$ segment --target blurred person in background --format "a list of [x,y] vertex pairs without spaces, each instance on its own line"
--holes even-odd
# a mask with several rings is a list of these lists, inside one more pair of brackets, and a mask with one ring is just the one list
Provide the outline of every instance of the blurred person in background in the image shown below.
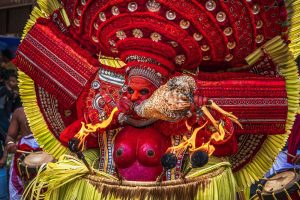
[[11,62],[13,58],[13,56],[12,52],[8,49],[4,49],[3,51],[2,49],[1,56],[1,67],[2,67],[8,70],[15,70],[16,72],[17,68],[12,62]]
[[5,79],[4,81],[5,77],[4,79],[7,70],[5,68],[1,67],[0,68],[0,87],[4,86],[5,84]]
[[5,143],[6,145],[6,149],[4,154],[7,155],[7,153],[13,153],[15,154],[10,168],[9,187],[10,200],[17,200],[21,199],[21,196],[24,190],[23,184],[18,169],[17,164],[17,160],[21,154],[17,152],[17,150],[28,151],[34,151],[41,150],[37,142],[33,136],[29,127],[28,123],[23,107],[20,107],[15,110],[12,116],[7,135]]
[[7,175],[6,161],[7,159],[7,153],[8,152],[4,151],[4,135],[6,133],[1,131],[3,130],[0,130],[0,200],[7,200],[8,198],[8,192]]
[[20,106],[20,98],[18,94],[17,79],[17,75],[15,70],[7,70],[1,67],[1,75],[0,79],[1,83],[0,88],[0,189],[0,200],[8,199],[7,176],[6,159],[7,161],[7,153],[4,149],[4,144],[8,129],[12,112],[18,107]]
[[16,108],[20,106],[20,98],[18,92],[17,79],[17,75],[15,71],[13,70],[7,70],[4,76],[4,85],[0,87],[0,128],[2,128],[6,133],[9,125],[9,121],[11,114],[14,110]]

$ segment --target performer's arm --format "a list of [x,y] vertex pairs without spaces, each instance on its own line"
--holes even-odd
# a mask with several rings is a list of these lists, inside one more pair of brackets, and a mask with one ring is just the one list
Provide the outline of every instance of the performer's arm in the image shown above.
[[[105,128],[105,130],[114,129],[119,127],[118,116],[122,108],[118,106],[115,102],[116,100],[111,96],[106,93],[104,86],[101,91],[102,92],[90,94],[88,90],[83,92],[80,96],[76,104],[77,108],[77,113],[78,119],[71,124],[66,127],[60,134],[60,140],[64,146],[68,146],[68,142],[77,135],[83,124],[85,125],[89,124],[93,125],[100,124],[110,116],[115,107],[119,107],[120,110],[113,114],[113,118],[108,127]],[[98,148],[98,140],[99,134],[101,134],[104,129],[102,130],[99,128],[97,131],[89,133],[86,139],[85,148]],[[102,106],[102,112],[94,108],[89,102],[93,101],[96,95],[101,95],[101,97],[104,102]]]
[[5,142],[8,153],[15,153],[17,149],[16,141],[18,134],[19,128],[18,117],[18,113],[15,111],[12,116],[12,117],[8,130],[7,136]]
[[[63,145],[68,146],[68,142],[73,138],[74,138],[77,133],[78,133],[82,126],[83,118],[81,118],[77,120],[63,130],[60,135],[60,141],[61,141]],[[87,137],[86,142],[86,147],[89,148],[97,148],[98,146],[97,134],[89,134],[91,135]]]
[[293,160],[292,161],[294,164],[299,165],[300,163],[300,154],[297,154]]

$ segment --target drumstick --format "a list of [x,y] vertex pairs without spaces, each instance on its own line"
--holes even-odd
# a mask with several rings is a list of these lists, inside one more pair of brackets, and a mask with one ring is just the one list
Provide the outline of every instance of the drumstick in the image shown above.
[[284,151],[281,151],[288,156],[293,157],[291,158],[295,158],[295,156]]
[[28,154],[33,153],[31,152],[20,150],[16,150],[17,153],[21,153]]
[[265,180],[269,181],[282,179],[285,177],[280,176],[282,177],[274,178],[261,178],[261,180]]

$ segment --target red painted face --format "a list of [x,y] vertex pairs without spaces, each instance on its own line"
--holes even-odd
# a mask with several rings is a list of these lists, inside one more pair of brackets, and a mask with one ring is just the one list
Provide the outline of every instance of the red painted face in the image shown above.
[[141,103],[143,101],[149,98],[157,88],[155,85],[154,85],[149,81],[141,77],[131,77],[128,83],[127,94],[127,98],[133,102]]

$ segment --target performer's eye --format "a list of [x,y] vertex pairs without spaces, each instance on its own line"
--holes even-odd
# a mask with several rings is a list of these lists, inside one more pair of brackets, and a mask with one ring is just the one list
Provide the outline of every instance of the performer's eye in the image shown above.
[[145,95],[149,93],[149,90],[147,89],[142,89],[141,91],[140,89],[140,94],[143,95]]
[[130,87],[128,87],[127,90],[129,94],[133,94],[134,92],[134,90]]

